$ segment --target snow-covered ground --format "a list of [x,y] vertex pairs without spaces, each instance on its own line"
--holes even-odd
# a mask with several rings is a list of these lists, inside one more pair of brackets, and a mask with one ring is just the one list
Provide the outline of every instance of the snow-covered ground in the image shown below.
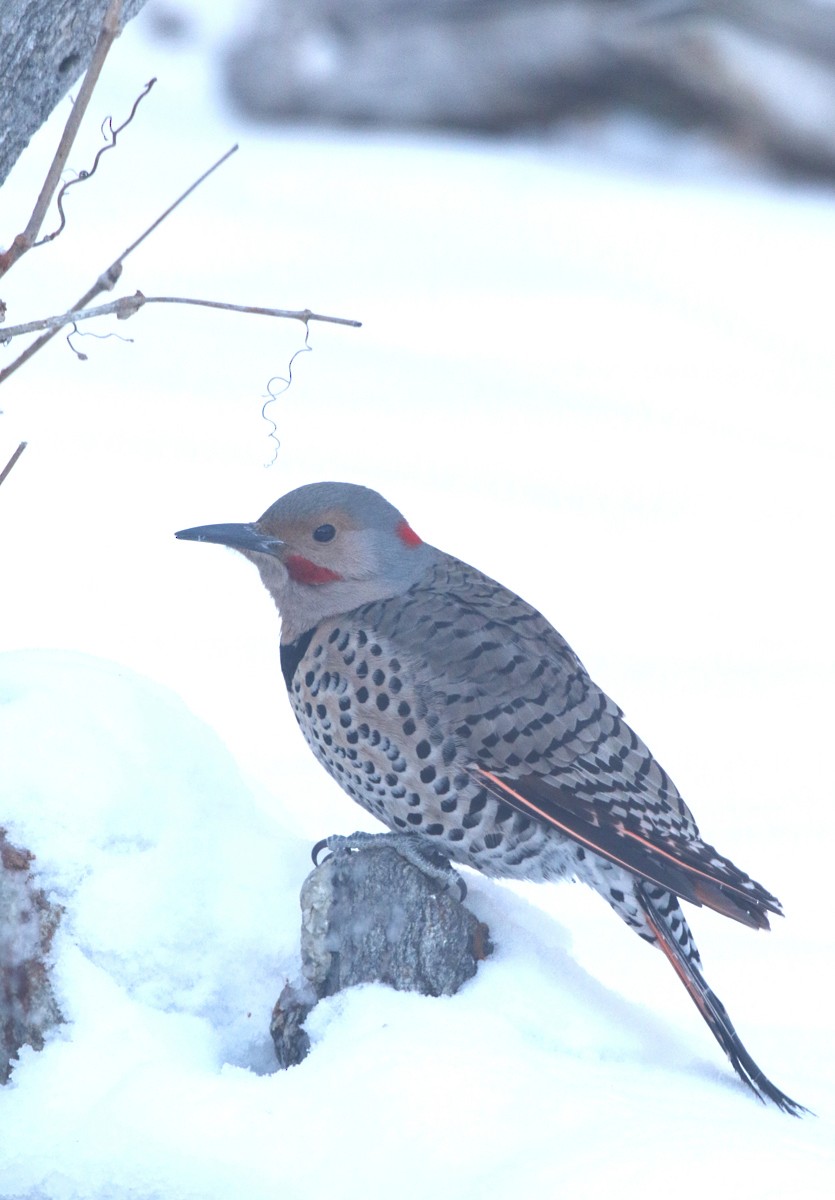
[[[545,145],[251,128],[222,108],[200,47],[180,52],[151,40],[143,16],[117,42],[94,109],[121,117],[152,73],[161,80],[94,179],[68,195],[69,230],[2,281],[11,323],[66,308],[167,203],[236,139],[242,151],[129,259],[119,294],[188,295],[358,317],[362,330],[315,325],[291,387],[271,408],[281,442],[276,464],[260,410],[267,385],[304,340],[298,324],[158,305],[111,329],[132,341],[76,339],[83,363],[58,339],[1,389],[0,466],[23,437],[30,446],[0,491],[0,758],[3,824],[36,854],[40,884],[67,910],[55,945],[55,986],[67,1021],[40,1055],[26,1049],[0,1099],[0,1197],[162,1200],[568,1196],[831,1197],[835,1192],[835,1019],[832,1002],[833,704],[832,565],[835,201],[827,191],[712,174],[649,172]],[[548,613],[678,782],[708,839],[780,896],[788,917],[762,936],[699,909],[691,915],[708,974],[752,1053],[774,1082],[819,1115],[798,1121],[759,1105],[734,1076],[667,964],[582,888],[511,887],[471,878],[470,904],[491,928],[497,951],[459,996],[436,1000],[366,986],[323,1003],[309,1023],[315,1049],[298,1069],[273,1072],[269,1011],[297,957],[297,898],[314,838],[370,825],[310,759],[281,693],[277,617],[251,566],[223,549],[175,542],[176,528],[253,518],[287,489],[320,478],[373,485],[403,509],[419,533],[503,580]],[[60,125],[50,123],[0,194],[2,237],[23,226]],[[97,137],[94,118],[75,165],[88,167]]]

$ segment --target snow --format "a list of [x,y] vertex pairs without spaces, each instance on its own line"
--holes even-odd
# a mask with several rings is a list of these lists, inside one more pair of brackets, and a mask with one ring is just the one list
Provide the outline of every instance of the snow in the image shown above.
[[[161,79],[94,179],[69,194],[69,230],[3,279],[10,322],[61,310],[195,177],[237,139],[242,149],[129,259],[118,294],[192,295],[358,317],[362,330],[311,326],[312,353],[295,360],[293,386],[270,408],[282,443],[275,464],[260,405],[304,337],[297,324],[157,305],[107,328],[134,341],[76,339],[83,363],[58,338],[3,387],[0,460],[24,437],[30,445],[1,489],[0,700],[3,818],[13,840],[35,852],[38,882],[66,911],[54,946],[54,983],[66,1021],[39,1054],[25,1048],[0,1101],[0,1197],[57,1200],[477,1196],[643,1194],[829,1198],[835,1189],[831,881],[833,786],[828,765],[833,667],[831,559],[834,206],[830,192],[709,169],[652,171],[554,145],[250,127],[221,105],[207,55],[227,25],[215,14],[188,48],[154,41],[148,11],[119,40],[103,77],[98,111],[123,115],[152,73]],[[298,894],[316,838],[372,825],[310,759],[281,692],[276,614],[250,566],[221,548],[175,542],[176,528],[253,518],[290,487],[328,477],[369,484],[395,501],[420,533],[506,582],[549,614],[678,782],[708,838],[780,896],[788,917],[760,936],[704,911],[689,912],[709,976],[752,1054],[775,1083],[818,1114],[799,1122],[758,1104],[736,1080],[668,966],[583,889],[506,886],[468,876],[472,909],[490,925],[497,952],[458,996],[436,1000],[365,986],[322,1003],[308,1022],[314,1051],[300,1067],[276,1073],[267,1029],[273,1001],[298,964]],[[36,137],[1,194],[4,237],[23,225],[63,116]],[[76,165],[89,165],[98,134],[94,118]]]

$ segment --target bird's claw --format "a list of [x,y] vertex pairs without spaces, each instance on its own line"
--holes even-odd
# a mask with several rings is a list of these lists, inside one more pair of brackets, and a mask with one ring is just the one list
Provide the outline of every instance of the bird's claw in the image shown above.
[[[312,849],[311,854],[311,858],[315,868],[321,865],[319,861],[319,855],[325,850],[329,850],[328,841],[330,839],[326,838],[317,842]],[[327,856],[328,857],[332,856],[331,855],[330,851]],[[323,859],[322,862],[327,861],[327,859]]]
[[[317,842],[312,849],[311,857],[315,867],[322,865],[331,856],[339,852],[354,852],[372,845],[389,846],[424,874],[442,884],[446,890],[457,889],[459,903],[463,903],[467,895],[467,887],[465,881],[451,865],[448,859],[431,845],[427,846],[423,840],[413,834],[356,832],[350,835],[332,835]],[[324,851],[329,852],[325,858],[319,859]]]

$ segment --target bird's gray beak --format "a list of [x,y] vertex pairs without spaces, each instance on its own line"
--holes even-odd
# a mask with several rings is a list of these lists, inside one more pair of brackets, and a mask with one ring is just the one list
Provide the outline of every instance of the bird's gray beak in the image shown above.
[[277,556],[279,550],[284,544],[281,540],[263,533],[251,524],[238,524],[231,523],[202,526],[178,531],[175,535],[176,539],[220,544],[240,550],[267,554]]

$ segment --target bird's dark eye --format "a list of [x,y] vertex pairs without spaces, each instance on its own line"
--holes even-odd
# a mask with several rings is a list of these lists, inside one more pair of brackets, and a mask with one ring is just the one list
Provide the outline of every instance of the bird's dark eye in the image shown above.
[[325,543],[331,541],[334,537],[336,533],[336,529],[333,525],[328,523],[317,527],[313,532],[313,538],[318,542]]

